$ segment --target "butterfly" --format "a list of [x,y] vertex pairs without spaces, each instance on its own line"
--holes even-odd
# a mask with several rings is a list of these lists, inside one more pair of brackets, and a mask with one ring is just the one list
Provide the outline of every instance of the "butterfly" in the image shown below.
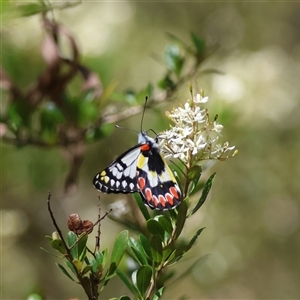
[[163,210],[169,210],[174,208],[180,204],[182,199],[182,194],[178,184],[172,172],[163,158],[160,153],[160,149],[158,143],[158,137],[154,138],[148,136],[146,132],[142,131],[138,136],[138,144],[122,154],[106,168],[95,176],[93,180],[94,186],[100,191],[106,193],[140,193],[145,204],[152,209]]

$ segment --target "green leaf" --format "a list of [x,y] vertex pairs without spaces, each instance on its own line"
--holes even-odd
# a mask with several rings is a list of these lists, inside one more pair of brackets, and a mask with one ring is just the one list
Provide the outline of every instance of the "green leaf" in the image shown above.
[[130,237],[128,242],[128,246],[129,246],[137,262],[141,265],[146,265],[148,264],[148,260],[145,252],[142,246],[139,242],[140,241],[135,240],[134,238]]
[[74,281],[74,280],[64,267],[60,264],[58,263],[55,264],[60,268],[60,269],[67,277],[73,281]]
[[212,186],[213,181],[215,177],[216,173],[213,173],[209,178],[205,184],[203,190],[202,194],[198,202],[194,208],[189,215],[192,215],[197,212],[204,203],[210,190]]
[[88,238],[88,234],[87,234],[84,232],[79,238],[79,240],[77,244],[78,250],[78,256],[80,261],[83,261],[86,255],[86,245]]
[[154,262],[159,263],[161,262],[162,258],[162,243],[161,238],[157,235],[153,235],[150,241],[152,257]]
[[136,277],[137,280],[136,285],[141,295],[144,295],[148,288],[151,280],[152,274],[152,269],[150,266],[146,265],[140,267],[137,272]]
[[66,254],[67,252],[63,243],[62,240],[58,239],[53,239],[50,243],[52,248],[56,249],[58,251],[63,254]]
[[102,252],[101,251],[97,251],[95,254],[95,258],[93,257],[89,258],[89,262],[88,262],[92,267],[92,271],[95,273],[100,272],[100,274],[103,270],[104,266],[103,261],[104,263],[104,256]]
[[69,261],[64,262],[66,263],[66,264],[73,273],[73,274],[77,276],[77,273],[75,268],[71,262]]
[[46,11],[46,9],[45,5],[40,5],[43,4],[43,1],[40,1],[40,3],[30,3],[22,5],[20,5],[17,7],[19,12],[20,12],[21,16],[26,17],[44,12]]
[[134,295],[137,297],[139,294],[138,290],[136,289],[135,285],[131,284],[131,283],[128,279],[126,275],[119,269],[117,269],[116,272],[119,277],[127,287],[132,293]]
[[100,251],[96,251],[95,256],[96,260],[99,265],[103,263],[104,259],[104,256],[102,252]]
[[161,241],[164,241],[164,229],[161,224],[157,221],[153,219],[151,219],[147,221],[147,228],[149,232],[153,235],[158,235],[161,239]]
[[180,246],[175,249],[168,258],[167,261],[169,262],[165,265],[169,266],[176,263],[177,262],[190,250],[190,247],[187,245],[182,245],[184,246]]
[[102,261],[103,266],[105,266],[107,262],[108,258],[108,249],[107,248],[102,251],[103,257],[103,263]]
[[140,242],[145,252],[150,259],[152,259],[152,255],[150,242],[148,238],[145,236],[141,234],[139,237],[140,238]]
[[197,52],[197,54],[202,54],[202,56],[205,51],[206,49],[205,40],[199,37],[195,34],[192,31],[191,33],[191,37],[194,45],[195,45]]
[[128,243],[128,231],[126,230],[124,231],[123,231],[117,236],[112,252],[110,263],[109,272],[108,270],[108,275],[113,275],[116,270],[126,250]]
[[180,51],[180,50],[177,44],[171,44],[166,46],[164,54],[164,59],[166,63],[168,70],[169,70],[173,72],[178,76],[180,75],[184,62],[184,57],[181,56]]
[[74,232],[70,231],[69,230],[67,237],[68,244],[69,248],[72,247],[70,250],[71,250],[71,252],[73,259],[77,259],[78,257],[78,246],[79,245],[75,244],[77,240],[77,236]]
[[150,219],[151,218],[147,208],[145,205],[145,204],[142,199],[141,195],[137,193],[133,194],[134,197],[146,221]]
[[131,298],[129,296],[125,295],[122,296],[117,299],[120,300],[131,300]]
[[190,183],[191,181],[191,186],[189,192],[189,196],[194,191],[198,183],[201,176],[202,170],[201,166],[197,165],[194,165],[189,171],[188,176]]
[[202,228],[200,228],[193,237],[189,243],[189,248],[191,248],[198,238],[203,230],[206,228],[204,227]]
[[172,79],[171,80],[170,74],[167,74],[165,77],[158,81],[157,86],[158,84],[158,87],[164,90],[169,90],[173,91],[175,89],[176,85]]
[[173,246],[174,245],[170,245],[165,247],[164,246],[162,257],[162,261],[170,260],[169,259],[169,258],[172,252],[174,251]]
[[57,107],[55,103],[50,101],[51,102],[48,102],[41,108],[40,119],[42,130],[46,129],[44,128],[50,129],[56,131],[58,125],[64,123],[65,119],[61,110]]
[[17,99],[17,100],[11,103],[8,108],[8,117],[10,124],[14,130],[18,131],[19,128],[23,126],[29,128],[31,123],[32,115],[32,114],[28,105],[24,99]]
[[179,207],[178,210],[177,224],[175,232],[175,239],[177,239],[180,235],[184,226],[186,219],[187,215],[187,205],[185,201],[183,201]]
[[96,103],[87,99],[83,99],[83,101],[81,101],[79,105],[78,120],[79,124],[81,127],[85,127],[94,122],[97,120],[99,114],[98,107]]
[[163,215],[158,215],[160,216],[155,217],[164,230],[168,233],[171,234],[173,230],[173,228],[170,220]]
[[153,297],[153,300],[159,300],[161,297],[164,291],[165,287],[164,286],[162,287],[157,291]]
[[90,271],[92,270],[92,266],[90,265],[88,265],[84,267],[81,273],[83,275],[84,275]]

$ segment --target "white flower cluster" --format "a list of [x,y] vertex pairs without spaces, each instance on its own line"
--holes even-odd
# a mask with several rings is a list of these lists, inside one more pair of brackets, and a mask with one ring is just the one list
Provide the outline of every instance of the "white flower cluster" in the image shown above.
[[200,105],[207,102],[208,98],[198,93],[192,100],[188,100],[185,104],[180,107],[174,109],[166,114],[172,121],[175,124],[168,130],[159,134],[161,148],[166,157],[171,157],[178,158],[185,163],[196,162],[203,160],[215,159],[224,160],[235,155],[238,150],[234,151],[235,146],[229,147],[228,141],[222,145],[217,143],[223,129],[222,125],[216,122],[217,116],[211,121],[209,118],[209,113],[207,109],[201,109]]

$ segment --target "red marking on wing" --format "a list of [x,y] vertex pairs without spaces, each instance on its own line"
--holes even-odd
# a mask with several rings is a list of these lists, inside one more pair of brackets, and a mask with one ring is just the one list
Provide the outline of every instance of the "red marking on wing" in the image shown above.
[[179,199],[179,197],[177,189],[174,187],[170,187],[169,192],[170,190],[170,192],[175,198]]
[[147,151],[150,150],[150,145],[148,144],[144,144],[141,146],[141,150],[143,151]]
[[150,188],[146,188],[145,192],[146,200],[151,201],[152,199],[152,193]]
[[159,202],[158,198],[154,195],[152,198],[153,203],[155,207],[158,207],[159,203]]
[[139,177],[138,180],[138,185],[141,191],[142,190],[145,188],[145,183],[146,183],[144,178],[143,177]]
[[168,193],[165,195],[165,197],[170,205],[172,206],[174,203],[173,199],[174,201],[174,199],[172,195]]
[[159,195],[158,199],[160,203],[163,207],[165,207],[166,201],[165,197],[163,195]]

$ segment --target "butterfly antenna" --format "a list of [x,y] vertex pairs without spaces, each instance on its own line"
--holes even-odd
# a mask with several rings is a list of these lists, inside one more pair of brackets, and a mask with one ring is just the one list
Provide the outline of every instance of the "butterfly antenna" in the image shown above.
[[130,131],[137,132],[136,130],[124,127],[120,126],[116,124],[115,127],[119,129],[122,129]]
[[141,122],[141,133],[143,130],[143,121],[146,107],[148,99],[148,95],[147,97],[146,95],[145,102],[142,115]]

